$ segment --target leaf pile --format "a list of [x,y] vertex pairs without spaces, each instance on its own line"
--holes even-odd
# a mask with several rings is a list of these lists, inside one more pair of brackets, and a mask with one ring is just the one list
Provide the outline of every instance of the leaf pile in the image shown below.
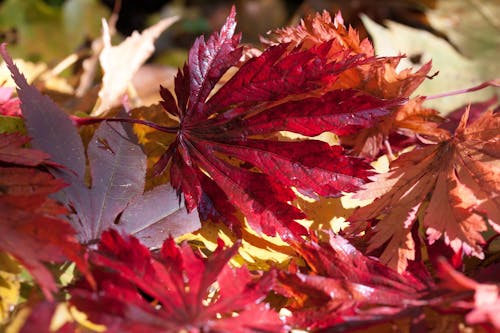
[[[447,116],[427,104],[431,100],[445,100],[457,91],[427,97],[414,94],[431,75],[431,63],[426,61],[419,69],[401,69],[405,56],[378,57],[369,39],[360,39],[354,28],[346,27],[340,13],[332,17],[326,12],[308,16],[296,26],[273,30],[263,41],[262,51],[242,45],[236,29],[236,12],[233,7],[220,31],[197,39],[171,83],[158,88],[158,104],[143,105],[131,86],[152,51],[154,41],[176,18],[167,18],[111,47],[115,17],[104,23],[103,37],[94,40],[85,58],[77,58],[71,80],[57,77],[67,87],[65,95],[48,90],[47,75],[58,76],[56,68],[30,85],[2,43],[0,53],[17,88],[17,97],[9,87],[0,87],[0,206],[0,329],[14,332],[286,332],[296,329],[314,332],[343,332],[365,330],[426,332],[499,331],[499,306],[500,162],[500,122],[497,98],[461,107]],[[462,92],[498,88],[499,80],[491,80]],[[96,75],[100,63],[103,76]]]

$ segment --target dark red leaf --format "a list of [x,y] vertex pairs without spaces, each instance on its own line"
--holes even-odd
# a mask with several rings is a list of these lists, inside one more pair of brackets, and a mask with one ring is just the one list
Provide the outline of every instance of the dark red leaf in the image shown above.
[[[157,171],[163,171],[171,161],[170,174],[172,186],[184,194],[188,211],[200,206],[212,217],[219,216],[237,233],[239,226],[232,216],[236,209],[240,210],[254,229],[269,235],[279,234],[282,238],[292,238],[304,234],[307,230],[294,220],[304,218],[304,213],[289,204],[295,196],[291,186],[312,197],[323,196],[340,196],[342,191],[354,191],[367,180],[367,165],[360,160],[347,157],[340,148],[317,141],[279,142],[272,137],[280,131],[287,131],[313,136],[329,131],[339,134],[346,134],[375,124],[378,117],[388,114],[391,108],[402,103],[400,99],[383,100],[351,89],[332,89],[333,85],[342,73],[357,66],[370,64],[376,58],[339,51],[335,58],[329,57],[332,42],[319,43],[309,49],[289,48],[286,43],[270,47],[259,56],[240,64],[241,50],[238,46],[239,37],[234,35],[235,13],[233,9],[221,31],[212,35],[206,43],[203,38],[198,39],[189,53],[188,62],[175,78],[175,96],[165,89],[160,90],[166,111],[180,120],[179,129],[164,129],[178,134],[157,166]],[[231,79],[215,91],[214,86],[231,66],[240,66]],[[224,193],[233,207],[221,203],[211,196]],[[208,175],[213,182],[204,180]]]
[[[64,183],[47,173],[35,168],[46,161],[47,155],[39,151],[20,147],[22,143],[29,142],[28,138],[17,135],[0,134],[0,145],[2,153],[0,153],[0,194],[0,250],[8,252],[25,266],[37,282],[47,298],[52,299],[52,292],[56,291],[57,287],[51,273],[45,266],[44,262],[63,262],[70,259],[75,262],[81,271],[88,275],[86,264],[82,249],[76,239],[74,229],[65,221],[59,217],[67,213],[64,208],[48,197],[64,187]],[[30,155],[22,157],[25,153]]]
[[[269,309],[262,301],[272,284],[272,278],[269,274],[256,282],[246,268],[234,269],[227,264],[231,257],[236,253],[238,245],[223,251],[221,243],[216,252],[207,259],[195,254],[187,244],[178,247],[171,237],[164,242],[158,258],[153,258],[147,248],[140,244],[136,238],[129,236],[122,238],[115,230],[103,233],[98,252],[92,253],[91,260],[99,269],[95,271],[99,287],[97,291],[93,291],[82,284],[71,291],[72,297],[71,302],[90,316],[91,321],[106,325],[110,332],[153,332],[202,330],[206,332],[275,332],[282,331],[283,325],[277,314]],[[257,320],[255,314],[262,314]]]
[[48,162],[49,155],[41,151],[22,147],[29,142],[30,142],[30,138],[16,134],[3,134],[2,139],[0,143],[0,161],[6,163],[18,164],[22,165],[31,166],[35,166],[40,164],[44,162]]
[[394,319],[401,315],[407,315],[407,311],[413,307],[420,306],[418,300],[424,293],[429,286],[430,277],[422,267],[418,275],[423,275],[423,280],[408,272],[402,275],[390,269],[376,260],[365,256],[340,236],[330,235],[330,244],[319,244],[315,242],[298,242],[293,245],[296,250],[304,259],[313,272],[308,274],[297,272],[279,272],[278,280],[280,281],[275,290],[289,299],[288,307],[292,310],[293,315],[290,319],[290,323],[308,329],[328,328],[333,331],[343,327],[343,329],[361,327],[370,324]]

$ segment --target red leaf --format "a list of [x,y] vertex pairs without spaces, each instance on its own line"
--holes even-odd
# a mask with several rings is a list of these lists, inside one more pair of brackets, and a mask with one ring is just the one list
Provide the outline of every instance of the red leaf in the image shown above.
[[[241,50],[238,46],[239,37],[234,35],[235,13],[233,9],[221,31],[212,35],[206,42],[200,37],[190,51],[187,64],[179,71],[175,80],[175,99],[172,92],[162,89],[163,105],[168,113],[180,119],[179,127],[163,130],[177,133],[177,138],[157,164],[157,171],[163,171],[170,162],[170,175],[172,187],[183,192],[189,211],[198,206],[210,211],[200,213],[206,216],[224,216],[224,221],[237,233],[240,226],[231,215],[239,208],[253,228],[268,235],[278,234],[285,239],[305,234],[305,229],[293,220],[304,218],[303,213],[288,203],[295,197],[291,187],[312,197],[323,196],[336,197],[343,191],[355,191],[366,179],[368,166],[360,160],[345,156],[341,147],[333,147],[318,141],[281,142],[272,138],[278,131],[289,131],[312,137],[328,130],[338,134],[346,134],[375,124],[378,117],[388,114],[391,107],[401,104],[402,100],[384,100],[350,89],[331,89],[343,72],[358,66],[369,65],[374,59],[361,55],[353,55],[341,51],[333,61],[329,54],[332,42],[320,43],[306,50],[290,48],[285,44],[270,47],[259,56],[239,64]],[[214,86],[229,68],[238,65],[239,69],[230,80],[214,92]],[[233,207],[224,206],[212,196],[216,193],[224,193]]]
[[2,134],[2,140],[0,143],[0,161],[8,163],[17,164],[28,166],[36,166],[44,162],[47,162],[49,155],[45,153],[34,149],[24,148],[22,147],[30,141],[29,137],[22,136],[18,134]]
[[292,311],[293,315],[290,319],[290,323],[308,329],[328,328],[333,331],[340,331],[394,319],[400,316],[406,316],[408,311],[419,306],[418,300],[428,287],[429,276],[422,267],[416,275],[409,273],[401,275],[372,258],[366,257],[340,236],[330,235],[330,244],[319,244],[315,242],[298,242],[293,245],[295,249],[304,259],[311,270],[309,274],[290,272],[291,273],[280,272],[278,278],[280,282],[274,290],[290,299],[288,306]]
[[494,332],[500,330],[500,321],[497,314],[500,309],[500,287],[498,283],[498,275],[494,276],[496,284],[489,284],[479,283],[457,271],[447,262],[442,257],[437,266],[439,276],[442,278],[444,286],[452,290],[458,291],[473,290],[474,294],[473,298],[466,299],[464,304],[460,304],[460,306],[472,309],[465,317],[467,324],[483,324],[489,331]]
[[[116,231],[108,231],[103,234],[98,252],[92,253],[91,261],[102,270],[95,271],[99,287],[97,291],[92,291],[83,285],[72,289],[72,303],[89,315],[91,321],[106,325],[111,332],[153,332],[202,330],[208,332],[260,332],[281,331],[283,326],[276,313],[268,309],[262,301],[271,285],[271,276],[266,276],[255,282],[246,268],[234,269],[228,265],[229,259],[236,253],[238,245],[225,250],[220,247],[210,258],[204,259],[194,253],[188,245],[176,246],[172,238],[166,239],[157,259],[153,258],[148,250],[138,242],[136,238],[129,236],[122,238]],[[261,313],[262,317],[257,321],[254,313]],[[214,286],[214,282],[218,282],[218,287]]]
[[55,179],[48,173],[41,171],[33,167],[40,165],[46,161],[47,155],[39,151],[20,147],[29,140],[23,136],[0,134],[0,143],[0,250],[9,252],[27,268],[39,285],[47,298],[52,299],[52,292],[57,290],[55,282],[49,270],[44,266],[43,262],[63,262],[69,259],[75,262],[82,272],[88,275],[87,268],[82,249],[76,239],[74,229],[65,221],[58,217],[66,213],[65,209],[47,196],[60,190],[65,185],[62,181]]

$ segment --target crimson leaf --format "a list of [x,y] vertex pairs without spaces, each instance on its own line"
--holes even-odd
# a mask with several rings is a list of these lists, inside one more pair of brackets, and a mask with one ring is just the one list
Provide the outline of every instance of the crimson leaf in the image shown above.
[[15,134],[0,134],[0,251],[7,251],[25,266],[37,282],[47,298],[52,299],[52,293],[58,289],[50,271],[45,267],[44,262],[63,262],[67,260],[73,260],[82,271],[88,275],[87,266],[83,256],[83,251],[75,236],[75,232],[67,222],[58,217],[67,211],[47,196],[59,191],[65,184],[46,172],[42,171],[37,168],[47,162],[48,155],[35,149],[22,148],[22,145],[28,142],[28,138]]
[[[169,114],[180,119],[178,128],[163,128],[164,131],[177,133],[177,137],[156,165],[156,172],[162,172],[169,164],[172,187],[183,192],[188,210],[201,207],[204,216],[222,216],[224,221],[237,232],[240,226],[231,216],[236,209],[241,210],[252,227],[268,235],[278,234],[285,239],[306,233],[305,229],[293,220],[304,218],[304,214],[288,203],[295,197],[292,187],[309,196],[339,196],[342,191],[353,191],[366,181],[368,166],[361,160],[345,156],[342,148],[314,140],[286,142],[273,140],[273,135],[280,131],[289,131],[308,136],[314,136],[326,131],[345,134],[373,125],[378,117],[388,114],[391,107],[401,102],[400,100],[382,100],[351,89],[332,90],[331,86],[343,71],[374,60],[361,55],[351,55],[347,52],[338,55],[339,61],[332,61],[329,55],[331,41],[306,50],[290,49],[286,43],[270,47],[260,55],[242,64],[234,76],[218,90],[214,91],[215,85],[229,68],[238,65],[242,50],[239,46],[239,36],[235,34],[235,12],[233,8],[222,29],[208,38],[199,37],[189,52],[188,61],[175,78],[175,97],[169,90],[162,88],[163,106]],[[224,194],[230,201],[231,205],[222,204],[213,193]]]
[[290,324],[309,329],[324,329],[328,328],[332,331],[345,331],[376,323],[395,319],[402,316],[415,315],[421,312],[420,307],[423,303],[419,299],[426,294],[426,290],[432,286],[428,273],[422,268],[415,269],[416,274],[406,272],[401,275],[374,259],[365,256],[341,237],[332,234],[328,244],[311,241],[306,242],[302,241],[298,242],[293,245],[296,250],[304,259],[312,271],[308,274],[300,272],[279,272],[278,279],[280,283],[274,288],[277,292],[285,296],[290,300],[288,306],[292,311],[293,315],[290,320]]
[[[93,290],[83,283],[71,290],[71,302],[79,309],[85,312],[92,322],[106,325],[109,332],[163,332],[192,331],[215,332],[273,332],[282,331],[283,325],[276,312],[270,310],[262,301],[271,285],[272,277],[268,275],[255,282],[246,268],[233,269],[228,264],[229,259],[237,252],[238,244],[228,249],[222,250],[223,243],[219,244],[218,250],[208,259],[200,258],[186,243],[178,247],[171,237],[165,241],[157,259],[152,257],[151,253],[132,236],[121,237],[116,231],[111,230],[103,233],[99,249],[91,254],[91,260],[97,268],[94,272],[98,285],[98,290]],[[218,281],[218,288],[212,284]]]

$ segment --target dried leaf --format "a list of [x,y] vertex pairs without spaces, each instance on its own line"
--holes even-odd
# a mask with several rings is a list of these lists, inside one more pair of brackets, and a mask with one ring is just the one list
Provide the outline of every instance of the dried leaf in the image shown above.
[[500,208],[499,188],[500,170],[498,166],[500,143],[498,129],[500,125],[500,116],[489,110],[471,125],[466,126],[468,112],[464,115],[454,135],[436,144],[416,149],[400,156],[391,166],[389,173],[377,175],[374,182],[366,185],[363,191],[357,193],[356,198],[377,198],[374,202],[357,210],[349,219],[352,223],[351,232],[356,234],[369,228],[368,220],[382,218],[373,225],[373,234],[370,238],[368,252],[382,247],[383,251],[380,257],[382,261],[401,272],[407,268],[407,259],[415,259],[415,246],[411,230],[416,220],[416,213],[423,202],[430,197],[429,205],[424,208],[425,214],[422,222],[430,244],[443,237],[446,243],[456,252],[463,249],[466,254],[482,257],[481,245],[485,242],[480,232],[487,231],[487,226],[483,214],[487,215],[490,226],[498,233],[500,220]]
[[121,98],[131,83],[134,75],[145,62],[150,57],[154,51],[154,42],[164,30],[177,21],[177,17],[166,18],[140,33],[135,32],[119,45],[112,47],[106,21],[103,21],[103,33],[104,48],[101,53],[99,59],[104,72],[101,89],[99,92],[99,99],[98,106],[92,113],[93,116],[101,116],[110,108],[119,104]]

